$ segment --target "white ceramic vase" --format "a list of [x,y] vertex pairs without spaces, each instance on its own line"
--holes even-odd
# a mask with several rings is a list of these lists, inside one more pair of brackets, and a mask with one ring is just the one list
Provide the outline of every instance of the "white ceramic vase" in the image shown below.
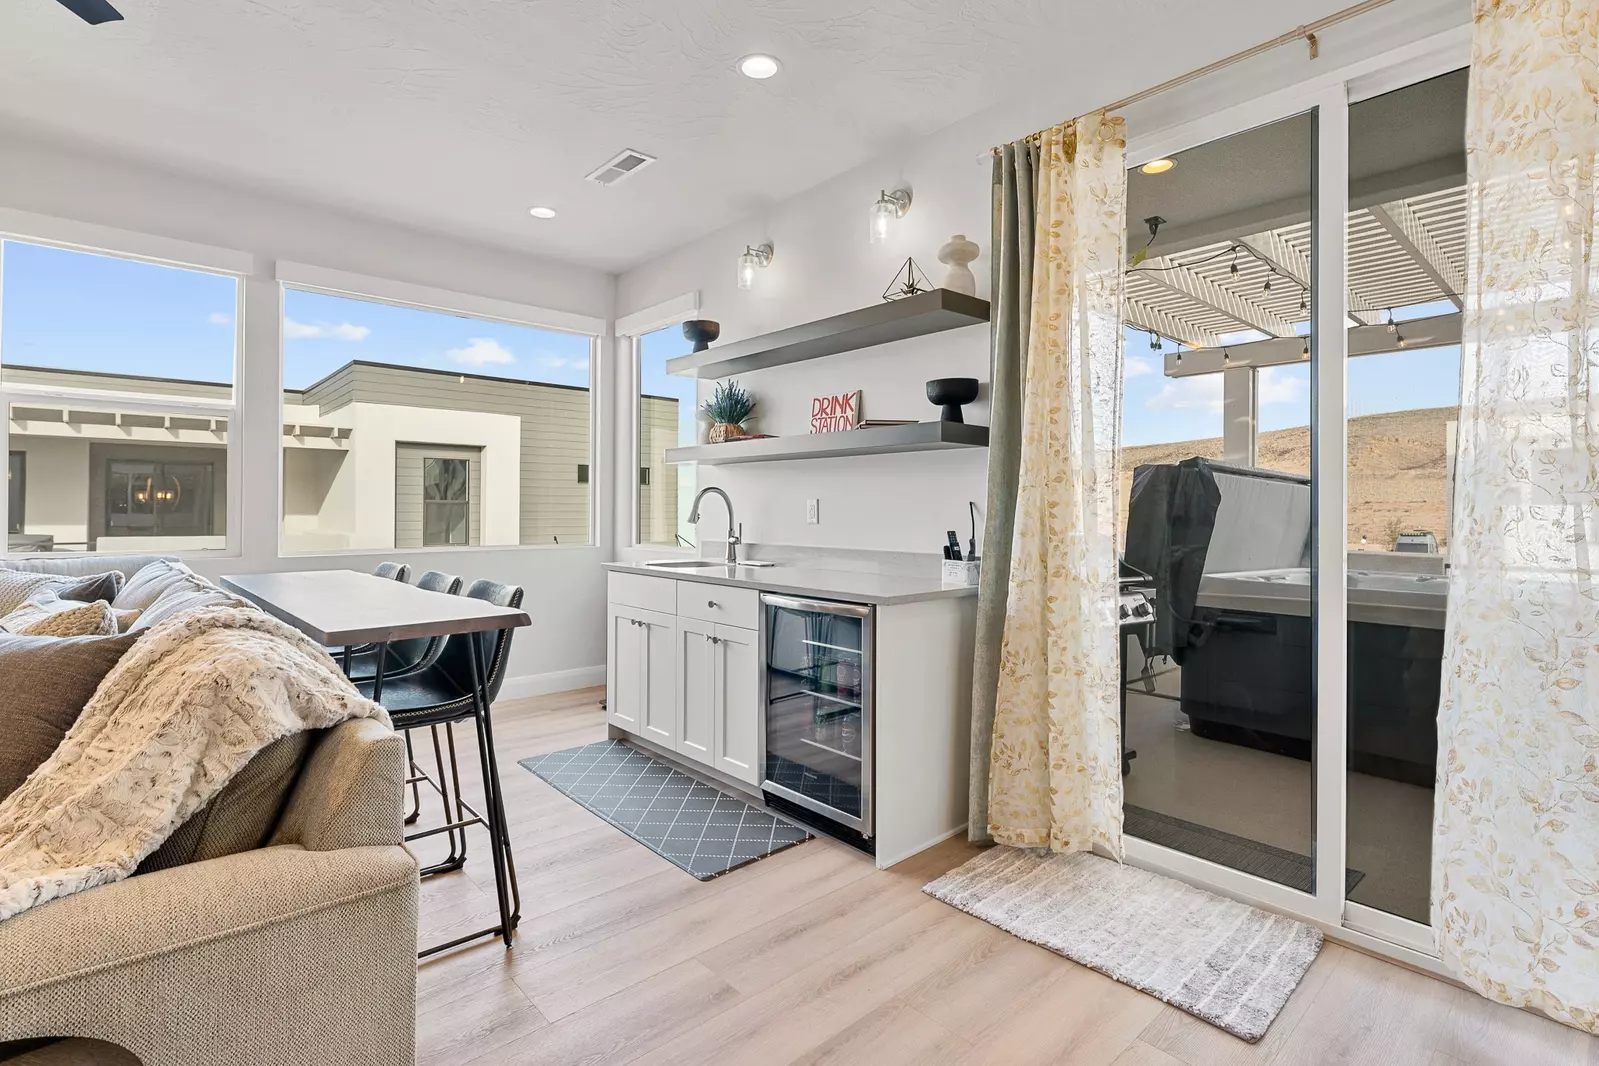
[[976,295],[976,279],[968,264],[977,258],[980,250],[978,245],[961,234],[955,234],[938,250],[937,259],[948,267],[940,287],[970,295]]

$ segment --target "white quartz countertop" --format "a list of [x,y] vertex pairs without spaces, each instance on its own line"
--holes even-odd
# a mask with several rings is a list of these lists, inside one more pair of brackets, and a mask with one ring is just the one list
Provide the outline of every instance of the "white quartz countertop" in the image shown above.
[[926,577],[847,570],[832,570],[812,564],[796,565],[779,563],[769,567],[728,566],[720,564],[703,567],[657,567],[639,563],[604,563],[606,569],[615,572],[747,588],[788,595],[876,605],[894,605],[935,599],[977,596],[976,587],[944,588],[938,575]]

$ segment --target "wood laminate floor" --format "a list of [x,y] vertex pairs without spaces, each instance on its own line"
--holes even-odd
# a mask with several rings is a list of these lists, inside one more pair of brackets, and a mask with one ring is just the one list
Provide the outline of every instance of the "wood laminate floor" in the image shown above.
[[[1368,1064],[1375,1066],[1483,1066],[1582,1063],[1599,1066],[1599,1040],[1349,949],[1329,944],[1262,1041],[1251,1046],[1158,1001],[928,898],[920,886],[974,853],[963,841],[950,841],[888,871],[876,872],[866,857],[821,837],[709,882],[700,883],[516,766],[517,758],[604,738],[600,689],[590,689],[499,704],[495,731],[524,906],[515,949],[484,941],[426,961],[417,970],[420,1064],[755,1064],[867,1064],[871,1066],[1090,1064],[1181,1066]],[[483,834],[474,833],[467,869],[423,882],[421,941],[431,943],[494,922],[495,906]],[[479,788],[475,756],[462,762],[469,797]],[[457,728],[457,750],[474,752],[469,728]],[[418,849],[424,861],[437,855],[444,842],[430,839]],[[419,758],[432,760],[426,733],[417,735]],[[440,820],[437,802],[426,805],[424,822]]]

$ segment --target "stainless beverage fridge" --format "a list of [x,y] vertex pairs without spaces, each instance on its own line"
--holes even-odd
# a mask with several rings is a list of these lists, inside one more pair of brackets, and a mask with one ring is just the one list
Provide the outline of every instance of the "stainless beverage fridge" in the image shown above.
[[873,654],[874,612],[872,606],[762,594],[767,644],[764,657],[765,749],[763,792],[769,805],[869,851],[873,834]]

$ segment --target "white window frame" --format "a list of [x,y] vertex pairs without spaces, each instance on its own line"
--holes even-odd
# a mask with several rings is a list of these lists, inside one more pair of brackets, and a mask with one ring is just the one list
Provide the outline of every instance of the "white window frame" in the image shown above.
[[[1430,927],[1346,899],[1344,873],[1347,863],[1347,595],[1322,596],[1321,590],[1347,590],[1347,417],[1346,413],[1347,291],[1344,282],[1347,255],[1348,107],[1352,103],[1427,80],[1470,65],[1470,25],[1465,25],[1333,70],[1295,86],[1128,138],[1126,163],[1130,167],[1316,109],[1316,141],[1312,157],[1315,222],[1313,315],[1315,323],[1338,323],[1338,328],[1313,330],[1312,472],[1316,519],[1316,724],[1313,786],[1315,790],[1315,891],[1309,894],[1128,835],[1124,855],[1130,864],[1183,879],[1230,897],[1305,920],[1335,939],[1444,977]],[[1158,97],[1149,110],[1161,111]]]
[[605,478],[596,477],[603,433],[610,431],[601,398],[608,384],[601,357],[603,337],[608,333],[608,323],[601,318],[307,264],[279,260],[274,275],[279,287],[278,412],[281,423],[283,412],[282,368],[284,355],[281,322],[285,318],[283,293],[290,289],[471,318],[587,337],[589,342],[589,433],[588,536],[584,542],[559,543],[429,546],[398,548],[359,547],[313,551],[290,550],[285,546],[283,503],[284,471],[281,445],[277,457],[278,479],[276,513],[278,558],[369,556],[376,552],[414,554],[458,553],[465,551],[542,551],[589,550],[602,543],[600,494]]
[[629,409],[626,437],[623,446],[629,471],[625,482],[628,486],[628,500],[622,511],[626,521],[627,534],[621,542],[627,550],[656,555],[691,557],[698,554],[698,548],[679,545],[662,545],[641,541],[639,500],[641,475],[637,458],[641,436],[642,394],[641,340],[644,335],[697,318],[700,314],[700,293],[693,291],[619,318],[614,331],[620,348],[624,345],[627,352],[627,401]]
[[[161,552],[195,560],[241,557],[242,496],[244,381],[244,314],[247,279],[254,267],[254,257],[248,253],[9,209],[0,209],[0,242],[11,240],[42,246],[229,277],[235,281],[234,338],[231,395],[228,401],[30,384],[0,385],[0,449],[9,454],[11,404],[70,404],[72,409],[226,420],[226,524],[223,547],[180,549]],[[115,555],[128,550],[97,548],[91,552],[62,552],[54,554]],[[0,515],[9,529],[9,498],[0,503]],[[4,278],[0,273],[0,308],[3,308]]]

